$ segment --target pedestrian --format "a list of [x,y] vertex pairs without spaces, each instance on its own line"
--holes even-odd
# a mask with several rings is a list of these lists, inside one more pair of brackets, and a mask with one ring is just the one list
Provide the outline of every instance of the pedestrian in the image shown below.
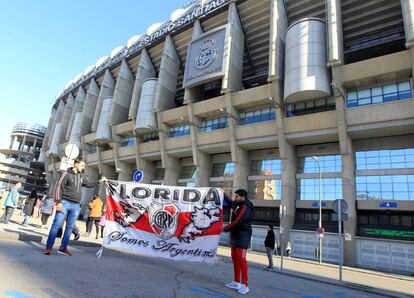
[[278,256],[278,255],[281,256],[281,246],[279,241],[278,240],[276,244],[275,255]]
[[10,191],[10,189],[8,188],[4,188],[0,199],[0,205],[2,206],[2,209],[4,209],[3,205],[1,203],[4,202],[5,199]]
[[275,235],[273,229],[273,225],[268,225],[267,230],[268,230],[267,235],[264,242],[268,259],[268,263],[269,265],[265,268],[272,269],[273,269],[273,259],[272,255],[274,250],[275,250]]
[[286,254],[284,254],[288,257],[291,257],[291,248],[290,241],[287,242],[286,250]]
[[39,200],[37,200],[35,206],[34,204],[33,217],[36,218],[40,217],[40,215],[41,201]]
[[89,203],[89,207],[90,211],[88,219],[86,223],[86,231],[85,236],[88,237],[91,232],[92,228],[92,227],[93,222],[96,228],[96,237],[94,238],[98,239],[99,237],[99,222],[101,218],[102,214],[103,203],[101,199],[98,195],[95,195],[92,201],[92,202]]
[[99,224],[101,227],[101,238],[103,238],[104,233],[104,229],[106,221],[106,210],[105,205],[103,208],[102,215],[100,219]]
[[56,239],[59,228],[62,227],[66,217],[66,224],[64,233],[58,253],[65,254],[63,255],[71,256],[71,254],[67,248],[70,236],[79,214],[80,210],[81,193],[82,187],[94,188],[98,183],[108,181],[104,176],[98,181],[90,183],[87,177],[83,172],[85,167],[85,161],[80,157],[74,160],[74,166],[65,172],[63,172],[58,181],[55,190],[56,214],[49,233],[44,254],[49,255],[52,253],[52,248]]
[[11,218],[19,200],[19,190],[22,186],[22,182],[17,182],[14,187],[11,188],[6,197],[4,203],[5,210],[3,214],[0,218],[0,223],[9,224],[9,222]]
[[53,196],[51,195],[44,197],[41,203],[41,217],[42,227],[45,229],[47,229],[47,223],[50,216],[52,215],[54,206]]
[[32,190],[31,193],[28,198],[26,198],[23,210],[24,216],[24,220],[22,223],[23,226],[28,226],[29,220],[32,215],[33,217],[34,211],[34,209],[38,201],[39,201],[38,196],[36,190]]
[[232,257],[234,273],[234,279],[231,283],[225,284],[226,287],[237,290],[241,294],[246,294],[249,292],[248,283],[248,268],[246,256],[250,243],[252,234],[251,220],[254,208],[253,205],[247,197],[247,191],[243,189],[237,189],[233,200],[224,195],[225,199],[232,209],[232,222],[223,228],[223,232],[230,232],[231,257]]

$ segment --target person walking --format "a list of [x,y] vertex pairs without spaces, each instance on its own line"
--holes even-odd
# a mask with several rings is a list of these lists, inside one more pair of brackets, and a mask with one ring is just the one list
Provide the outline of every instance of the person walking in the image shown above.
[[86,231],[85,236],[88,237],[91,232],[92,228],[92,224],[94,223],[96,228],[96,239],[100,238],[99,237],[99,222],[101,218],[102,214],[103,203],[101,199],[98,195],[95,195],[92,201],[92,202],[89,203],[89,207],[90,211],[88,219],[86,223]]
[[268,229],[267,235],[264,242],[268,259],[268,263],[269,265],[265,268],[272,269],[273,269],[273,255],[272,257],[273,252],[275,249],[275,236],[273,228],[273,225],[268,225],[267,229]]
[[29,220],[32,215],[33,217],[35,207],[38,202],[38,196],[36,190],[32,190],[30,195],[29,196],[25,201],[24,207],[23,210],[24,216],[24,220],[22,223],[23,226],[28,226]]
[[49,255],[52,253],[52,248],[56,239],[59,228],[62,227],[66,217],[66,225],[60,248],[58,249],[58,253],[68,256],[72,256],[70,252],[67,248],[70,236],[80,211],[81,191],[82,187],[93,188],[99,183],[108,181],[104,176],[98,181],[90,182],[83,172],[85,167],[85,161],[79,157],[74,162],[74,166],[65,172],[63,172],[58,181],[55,190],[56,214],[49,233],[44,254]]
[[248,268],[246,256],[248,248],[250,244],[252,233],[251,220],[254,208],[252,203],[247,197],[247,191],[243,189],[237,189],[233,200],[224,195],[224,198],[231,207],[233,221],[222,229],[225,232],[230,232],[231,257],[232,257],[234,273],[234,281],[224,285],[227,286],[226,287],[237,290],[239,294],[246,294],[249,292],[248,283]]
[[5,210],[3,214],[0,218],[0,223],[9,224],[9,222],[11,218],[19,200],[19,190],[22,186],[22,182],[17,182],[14,187],[11,188],[5,199],[4,204]]
[[47,229],[47,223],[50,216],[52,215],[54,206],[53,196],[51,195],[49,196],[45,196],[42,201],[41,204],[41,219],[42,227],[45,229]]
[[104,205],[102,213],[99,223],[99,224],[101,228],[101,238],[105,237],[104,236],[104,231],[106,220],[106,209]]
[[286,250],[285,254],[287,257],[291,257],[291,246],[290,241],[288,241],[286,246]]
[[10,191],[10,189],[8,188],[4,188],[0,199],[0,207],[1,205],[3,210],[4,208],[2,204]]

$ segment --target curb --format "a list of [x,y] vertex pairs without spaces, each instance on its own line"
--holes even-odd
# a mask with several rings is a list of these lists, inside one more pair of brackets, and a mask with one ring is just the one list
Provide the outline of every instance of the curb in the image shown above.
[[[355,267],[343,266],[343,270],[361,273],[365,274],[374,275],[401,280],[407,281],[414,282],[414,279],[407,273],[399,273],[391,272],[383,273],[378,271],[367,269]],[[320,264],[317,262],[310,260],[296,258],[288,258],[288,260],[293,262],[304,263],[319,266],[327,267],[335,269],[338,269],[338,265],[336,265],[329,263],[324,263]],[[258,251],[249,251],[249,253],[266,257],[266,254]],[[280,259],[280,256],[274,256],[279,259]],[[230,248],[225,246],[221,247]]]
[[[263,268],[263,266],[253,262],[249,262],[249,266],[258,269],[269,271],[270,273],[283,275],[302,279],[329,285],[337,286],[349,289],[358,290],[367,293],[378,295],[385,297],[399,298],[404,297],[414,297],[414,296],[407,294],[403,293],[399,294],[396,294],[387,290],[378,290],[369,286],[354,283],[346,282],[333,281],[322,277],[316,277],[308,274],[302,273],[291,273],[284,270],[276,269],[268,270]],[[231,263],[231,258],[224,255],[220,255],[224,262]]]

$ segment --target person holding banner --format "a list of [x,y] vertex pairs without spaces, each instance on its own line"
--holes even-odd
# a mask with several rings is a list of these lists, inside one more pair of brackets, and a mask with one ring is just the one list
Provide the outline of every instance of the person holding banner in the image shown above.
[[232,222],[223,228],[223,232],[230,232],[231,257],[232,257],[234,273],[234,281],[224,285],[227,287],[236,290],[241,294],[246,294],[249,292],[248,283],[248,268],[246,256],[248,248],[250,244],[252,233],[251,220],[254,208],[252,203],[247,197],[247,191],[243,189],[235,190],[234,200],[231,200],[226,194],[224,197],[227,202],[231,207],[232,211]]
[[85,161],[80,156],[74,162],[74,166],[63,173],[59,179],[55,189],[56,213],[52,226],[49,233],[44,254],[50,255],[60,227],[62,227],[66,217],[66,225],[60,248],[59,248],[58,253],[71,256],[71,254],[67,248],[70,236],[80,211],[81,191],[82,187],[93,188],[99,183],[106,182],[107,180],[104,176],[98,181],[94,182],[90,182],[83,172],[85,167]]

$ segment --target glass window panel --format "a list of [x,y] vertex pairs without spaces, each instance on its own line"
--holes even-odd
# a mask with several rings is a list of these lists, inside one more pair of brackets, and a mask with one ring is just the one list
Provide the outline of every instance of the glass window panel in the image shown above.
[[372,96],[375,96],[382,95],[382,87],[374,87],[376,88],[372,88],[371,91]]
[[383,90],[384,94],[391,93],[395,93],[399,90],[397,90],[397,86],[396,84],[393,84],[389,85],[383,86]]
[[358,93],[358,97],[359,99],[364,98],[370,97],[371,96],[370,89],[365,89],[367,90],[359,90]]
[[353,100],[357,99],[357,92],[355,91],[351,92],[348,92],[347,95],[347,99],[349,100]]
[[409,82],[401,82],[403,83],[399,83],[398,86],[398,91],[411,91],[411,87]]

